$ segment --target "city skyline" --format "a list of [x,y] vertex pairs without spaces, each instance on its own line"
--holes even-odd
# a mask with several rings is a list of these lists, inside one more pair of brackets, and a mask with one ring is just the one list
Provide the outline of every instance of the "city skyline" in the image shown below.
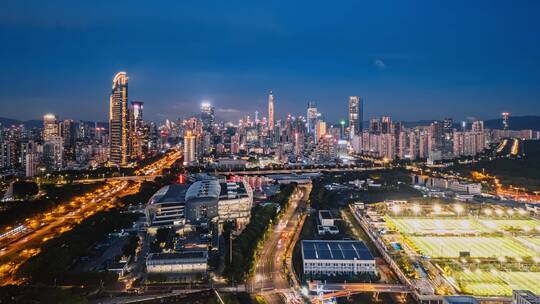
[[[146,118],[156,121],[181,117],[197,112],[200,102],[207,100],[216,106],[216,116],[231,119],[266,109],[266,93],[271,90],[276,94],[276,117],[304,113],[306,102],[316,102],[329,121],[338,121],[347,117],[345,110],[348,96],[361,96],[365,103],[364,117],[388,115],[407,121],[452,117],[457,120],[473,117],[484,119],[498,117],[500,112],[508,111],[517,116],[528,114],[539,115],[536,105],[540,95],[538,84],[540,65],[536,55],[540,49],[537,32],[529,30],[540,25],[533,14],[539,4],[514,5],[502,2],[481,2],[475,5],[459,2],[443,6],[428,2],[412,6],[398,2],[376,8],[368,4],[346,3],[331,7],[315,4],[307,8],[299,4],[292,5],[288,11],[270,3],[265,6],[249,5],[237,12],[218,4],[210,9],[194,4],[177,6],[173,3],[157,5],[146,11],[136,3],[126,8],[128,14],[117,21],[102,22],[115,14],[108,4],[99,3],[91,7],[66,5],[62,2],[50,5],[45,14],[26,13],[24,4],[4,4],[1,11],[0,38],[7,42],[1,51],[0,102],[3,118],[36,119],[51,111],[60,117],[105,121],[108,114],[96,106],[108,103],[107,85],[111,76],[120,71],[129,72],[133,86],[131,96],[147,103]],[[295,19],[295,9],[303,9],[308,18]],[[39,3],[34,3],[35,12],[41,11]],[[37,42],[41,48],[29,47]],[[422,20],[431,23],[427,28]],[[22,112],[19,104],[26,105]]]

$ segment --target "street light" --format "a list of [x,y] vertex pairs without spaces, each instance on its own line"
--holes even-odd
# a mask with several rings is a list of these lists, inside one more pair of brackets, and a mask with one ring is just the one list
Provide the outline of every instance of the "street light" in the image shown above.
[[412,207],[412,211],[416,214],[414,215],[418,215],[418,214],[421,210],[420,206],[418,204],[414,204]]
[[454,209],[456,212],[459,217],[460,215],[464,210],[463,206],[459,204],[455,204]]
[[392,208],[392,210],[395,215],[399,214],[401,209],[399,205],[393,205]]

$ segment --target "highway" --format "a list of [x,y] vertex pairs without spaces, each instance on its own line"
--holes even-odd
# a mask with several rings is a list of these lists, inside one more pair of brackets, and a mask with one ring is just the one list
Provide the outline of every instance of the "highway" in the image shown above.
[[264,243],[257,261],[255,273],[250,282],[252,291],[263,296],[267,303],[290,303],[301,302],[300,296],[291,288],[287,279],[283,271],[284,262],[286,255],[286,251],[287,243],[294,234],[296,228],[300,229],[302,227],[297,227],[297,223],[300,219],[301,211],[305,205],[306,199],[309,195],[310,185],[308,186],[299,186],[298,190],[292,195],[289,206],[285,211],[280,221],[273,227],[272,232]]
[[[85,219],[100,211],[111,209],[118,205],[118,197],[138,193],[142,180],[112,180],[108,179],[106,184],[100,188],[73,198],[70,203],[61,204],[49,212],[26,219],[24,225],[29,228],[27,232],[18,234],[10,238],[0,250],[0,286],[20,283],[15,277],[16,271],[21,264],[31,257],[39,253],[41,244],[51,238],[55,238],[68,231]],[[151,168],[141,172],[150,176],[157,176],[162,174],[162,169],[172,165],[182,154],[177,151],[157,161],[145,168]]]

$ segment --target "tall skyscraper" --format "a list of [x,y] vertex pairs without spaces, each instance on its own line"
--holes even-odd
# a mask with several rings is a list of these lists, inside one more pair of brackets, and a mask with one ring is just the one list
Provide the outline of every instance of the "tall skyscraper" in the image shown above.
[[43,140],[46,142],[50,140],[53,136],[57,136],[59,135],[59,131],[57,119],[55,115],[53,114],[47,114],[43,116]]
[[109,133],[110,135],[110,163],[117,166],[124,166],[128,165],[129,155],[130,128],[128,106],[128,78],[125,72],[120,72],[115,75],[112,84],[112,91],[110,97]]
[[503,128],[504,130],[508,130],[509,128],[509,121],[510,113],[508,112],[503,112],[502,114],[501,112]]
[[349,99],[348,109],[349,129],[349,137],[352,137],[353,135],[357,135],[362,132],[363,108],[363,101],[360,97],[356,96],[350,96]]
[[204,102],[202,103],[201,104],[201,119],[203,124],[203,128],[206,130],[212,129],[211,128],[214,123],[215,117],[215,110],[213,106],[208,102]]
[[273,130],[274,128],[275,121],[274,120],[274,99],[272,91],[271,90],[268,96],[268,126],[269,130]]
[[139,159],[144,156],[145,144],[146,130],[143,119],[143,108],[144,102],[140,101],[132,101],[131,104],[130,118],[131,122],[131,133],[130,137],[131,149],[131,157],[135,159]]
[[196,141],[196,137],[192,132],[191,130],[187,130],[184,136],[184,165],[192,165],[196,164],[197,160]]
[[307,128],[308,134],[313,135],[315,134],[316,125],[317,123],[318,113],[316,104],[314,102],[310,102],[308,103],[307,114]]

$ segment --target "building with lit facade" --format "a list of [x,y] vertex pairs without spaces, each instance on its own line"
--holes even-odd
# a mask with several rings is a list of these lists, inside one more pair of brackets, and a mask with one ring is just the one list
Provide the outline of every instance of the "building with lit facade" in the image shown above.
[[120,72],[115,75],[112,84],[112,91],[110,97],[109,126],[110,142],[109,141],[110,149],[109,147],[110,158],[109,160],[112,165],[123,167],[128,165],[130,154],[130,126],[128,106],[128,78],[126,72]]
[[272,92],[271,90],[268,96],[268,129],[273,132],[275,123],[274,116],[274,97]]
[[362,131],[363,107],[361,98],[357,96],[350,96],[348,103],[348,109],[349,131],[349,136],[352,137],[352,135],[357,135]]

